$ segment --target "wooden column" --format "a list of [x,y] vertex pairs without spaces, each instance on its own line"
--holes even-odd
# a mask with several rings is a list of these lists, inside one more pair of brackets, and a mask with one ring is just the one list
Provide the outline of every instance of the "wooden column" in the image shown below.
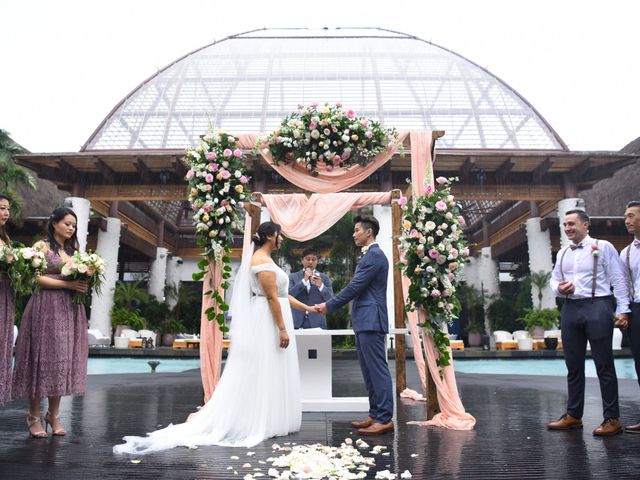
[[[402,289],[401,271],[395,266],[400,262],[398,246],[399,246],[400,228],[402,217],[402,212],[397,200],[392,200],[392,234],[393,264],[395,328],[405,328],[405,306]],[[396,379],[396,394],[399,395],[406,387],[406,342],[404,334],[395,334],[395,357]]]
[[247,214],[251,216],[251,235],[255,234],[260,224],[261,208],[258,204],[252,203],[245,203],[245,207]]

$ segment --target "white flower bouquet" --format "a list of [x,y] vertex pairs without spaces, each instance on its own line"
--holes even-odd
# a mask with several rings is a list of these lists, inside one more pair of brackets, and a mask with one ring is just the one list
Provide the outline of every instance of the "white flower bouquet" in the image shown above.
[[47,267],[47,263],[45,255],[41,250],[33,247],[21,247],[13,248],[5,245],[0,251],[0,270],[7,275],[10,280],[15,296],[26,296],[39,289],[38,277],[44,274]]
[[[82,280],[87,282],[89,286],[89,291],[94,288],[99,295],[101,286],[104,281],[105,273],[105,265],[104,261],[98,254],[91,252],[82,252],[76,251],[68,261],[62,266],[61,271],[62,276],[67,280]],[[77,304],[85,304],[88,298],[88,293],[74,292],[73,298],[73,302]]]

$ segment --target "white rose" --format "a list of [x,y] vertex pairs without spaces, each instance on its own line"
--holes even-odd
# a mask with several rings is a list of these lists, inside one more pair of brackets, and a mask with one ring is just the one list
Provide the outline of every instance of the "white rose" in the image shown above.
[[66,277],[71,275],[72,272],[70,268],[66,265],[64,265],[61,270],[61,272],[62,276]]
[[79,273],[86,273],[88,269],[87,265],[86,265],[82,263],[78,265],[77,269]]
[[33,250],[30,248],[23,248],[19,250],[23,258],[28,260],[32,258],[34,254]]
[[42,260],[41,259],[36,257],[32,260],[31,264],[34,268],[38,268],[41,266],[42,262]]

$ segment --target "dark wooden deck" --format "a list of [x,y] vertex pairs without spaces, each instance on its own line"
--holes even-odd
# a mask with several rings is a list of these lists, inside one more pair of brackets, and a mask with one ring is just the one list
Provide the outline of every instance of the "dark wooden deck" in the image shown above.
[[[529,377],[513,375],[459,375],[458,381],[465,407],[478,419],[475,431],[462,432],[406,425],[407,421],[424,419],[424,404],[398,398],[395,434],[366,439],[370,445],[386,445],[390,454],[376,456],[377,470],[410,471],[415,479],[582,479],[595,478],[640,479],[640,435],[623,434],[610,438],[595,438],[590,431],[601,422],[601,403],[596,379],[588,379],[584,431],[548,432],[544,426],[563,412],[566,398],[564,377]],[[169,423],[182,421],[201,399],[199,372],[193,371],[180,374],[107,375],[90,376],[87,395],[63,400],[62,419],[69,432],[67,436],[40,440],[28,439],[25,423],[26,402],[15,402],[0,409],[0,479],[238,479],[250,472],[240,466],[248,461],[254,467],[262,467],[265,480],[268,466],[258,464],[272,455],[271,445],[275,442],[322,443],[338,446],[346,437],[356,438],[348,423],[354,415],[341,413],[304,413],[301,431],[294,435],[266,441],[254,448],[255,456],[246,456],[247,450],[220,447],[180,448],[141,457],[140,463],[131,463],[131,457],[113,455],[111,448],[125,435],[138,435]],[[364,391],[357,363],[353,359],[336,361],[334,391],[346,395],[360,394]],[[621,380],[620,385],[622,419],[625,424],[640,421],[640,389],[634,380]],[[415,388],[417,381],[415,368],[409,363],[409,384]],[[234,476],[228,469],[232,465],[240,475]],[[375,478],[373,469],[367,478]]]

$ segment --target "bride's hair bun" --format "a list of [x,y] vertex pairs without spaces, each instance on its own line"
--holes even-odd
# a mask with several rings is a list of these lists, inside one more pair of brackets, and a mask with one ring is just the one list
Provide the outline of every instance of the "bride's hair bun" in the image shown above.
[[258,246],[260,246],[262,244],[262,240],[260,234],[258,233],[256,233],[252,235],[252,241]]

